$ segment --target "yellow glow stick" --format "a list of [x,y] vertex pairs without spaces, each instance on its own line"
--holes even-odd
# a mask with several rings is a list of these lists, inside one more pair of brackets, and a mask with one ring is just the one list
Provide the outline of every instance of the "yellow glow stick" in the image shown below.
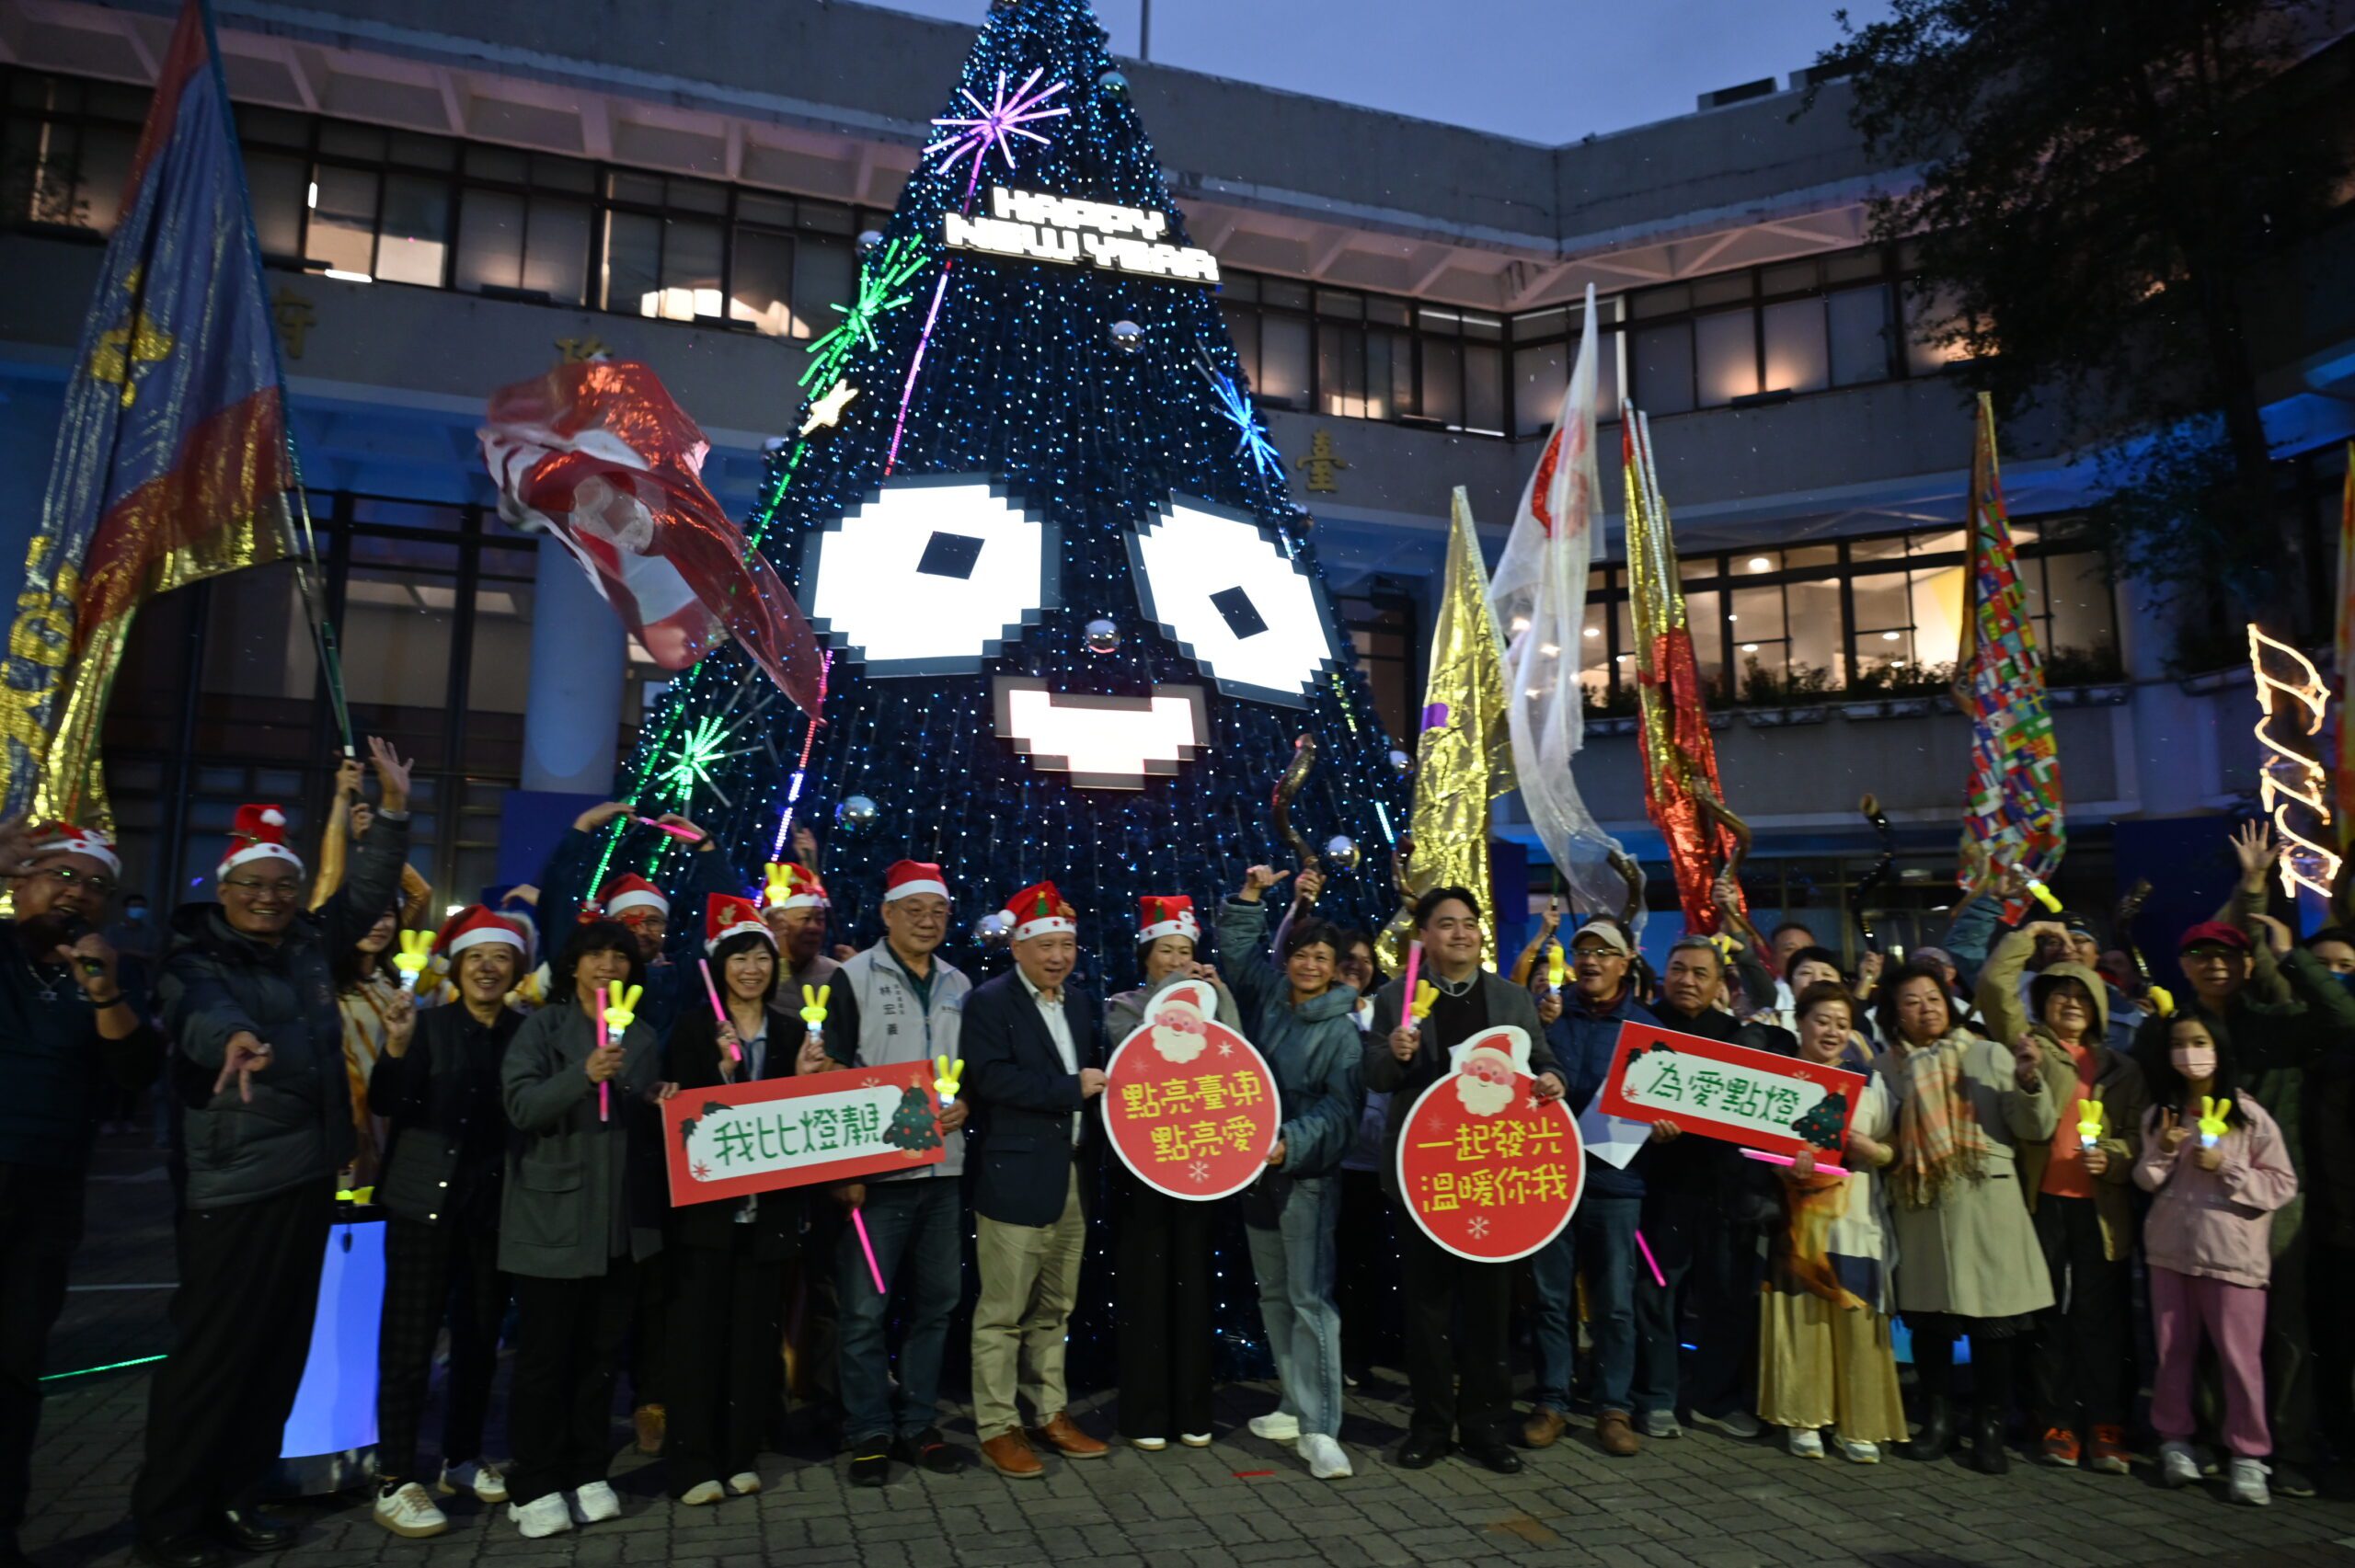
[[403,988],[414,993],[419,978],[427,967],[436,940],[435,932],[427,931],[403,931],[399,933],[400,950],[393,958],[396,968],[402,974]]

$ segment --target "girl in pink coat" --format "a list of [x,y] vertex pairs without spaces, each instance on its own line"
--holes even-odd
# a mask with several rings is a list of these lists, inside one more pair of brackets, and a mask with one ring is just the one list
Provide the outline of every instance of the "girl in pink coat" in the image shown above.
[[2297,1180],[2273,1119],[2253,1099],[2238,1092],[2222,1024],[2194,1014],[2171,1021],[2166,1061],[2148,1063],[2153,1097],[2133,1179],[2154,1198],[2142,1233],[2159,1359],[2150,1418],[2161,1438],[2162,1480],[2171,1488],[2197,1482],[2200,1472],[2188,1443],[2194,1428],[2191,1391],[2203,1337],[2216,1344],[2225,1391],[2224,1443],[2231,1455],[2228,1499],[2262,1506],[2270,1501],[2262,1458],[2270,1452],[2261,1356],[2270,1266],[2271,1214],[2296,1195]]

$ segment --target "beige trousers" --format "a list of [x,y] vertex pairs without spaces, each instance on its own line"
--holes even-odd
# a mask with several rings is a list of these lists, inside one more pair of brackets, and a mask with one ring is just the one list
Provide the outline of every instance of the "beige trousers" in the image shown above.
[[977,1218],[977,1248],[980,1290],[971,1330],[971,1372],[977,1436],[983,1441],[1020,1427],[1017,1392],[1040,1422],[1066,1410],[1065,1354],[1068,1321],[1075,1300],[1085,1248],[1085,1226],[1074,1165],[1061,1217],[1050,1226],[1028,1227]]

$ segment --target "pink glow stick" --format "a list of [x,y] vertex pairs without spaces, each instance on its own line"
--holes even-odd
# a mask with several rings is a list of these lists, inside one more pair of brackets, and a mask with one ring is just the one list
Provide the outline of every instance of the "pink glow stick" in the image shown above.
[[1419,1026],[1413,1016],[1413,1007],[1417,991],[1422,951],[1419,941],[1410,944],[1404,976],[1403,1021],[1409,1029]]
[[[718,992],[708,959],[698,960],[717,1022],[723,1027],[729,1022]],[[742,1058],[741,1048],[731,1042],[729,1049],[731,1062],[741,1064]]]
[[646,826],[688,842],[698,842],[704,835],[692,830],[633,814],[628,818],[632,822]]
[[[607,989],[601,985],[596,990],[596,1023],[599,1050],[606,1049],[609,1040],[609,1032],[605,1015]],[[600,1122],[610,1120],[610,1081],[599,1081]]]
[[[1795,1158],[1756,1150],[1743,1148],[1740,1151],[1745,1158],[1789,1168],[1795,1164]],[[1820,1173],[1844,1177],[1851,1173],[1846,1169],[1819,1159],[1814,1168]]]
[[888,1290],[859,1208],[852,1207],[851,1215],[868,1264],[872,1278],[879,1294],[888,1296]]
[[1639,1230],[1635,1232],[1635,1239],[1645,1262],[1653,1275],[1657,1285],[1663,1288],[1667,1288],[1665,1276]]

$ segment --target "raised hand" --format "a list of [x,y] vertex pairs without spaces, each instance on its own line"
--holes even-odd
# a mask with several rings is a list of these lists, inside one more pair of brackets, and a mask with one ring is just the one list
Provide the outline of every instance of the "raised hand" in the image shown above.
[[359,795],[362,776],[362,765],[357,758],[338,754],[333,755],[336,770],[334,795],[338,800],[350,799]]
[[576,817],[573,826],[576,830],[592,833],[616,818],[628,814],[631,808],[626,802],[608,801],[584,810]]
[[1260,902],[1263,894],[1291,874],[1265,864],[1258,864],[1247,868],[1238,897],[1243,902]]
[[2263,930],[2269,947],[2276,958],[2287,957],[2292,944],[2292,935],[2287,924],[2277,917],[2261,913],[2252,913],[2250,920]]
[[1326,882],[1325,873],[1319,869],[1310,868],[1301,872],[1295,882],[1295,899],[1303,904],[1315,905]]
[[29,815],[20,815],[0,819],[0,875],[13,876],[21,874],[22,868],[36,853],[38,835],[42,824]]
[[2262,889],[2269,870],[2285,847],[2276,841],[2270,822],[2259,819],[2244,823],[2231,835],[2231,845],[2241,868],[2243,888],[2252,892]]
[[396,994],[386,1008],[385,1053],[396,1059],[403,1057],[413,1037],[417,1022],[417,1006],[414,995],[406,990]]
[[791,848],[796,860],[814,873],[818,868],[819,845],[814,832],[806,824],[796,826],[791,838]]
[[411,763],[400,758],[393,747],[382,738],[371,736],[368,741],[371,761],[378,780],[382,808],[388,812],[406,812],[409,794]]
[[237,1081],[241,1102],[251,1104],[251,1082],[254,1074],[268,1068],[272,1062],[272,1047],[250,1033],[240,1030],[230,1037],[224,1049],[224,1064],[213,1090],[216,1095],[224,1092],[233,1078]]
[[2013,1044],[2013,1054],[2016,1082],[2023,1090],[2035,1090],[2040,1082],[2040,1047],[2034,1033],[2024,1031]]

